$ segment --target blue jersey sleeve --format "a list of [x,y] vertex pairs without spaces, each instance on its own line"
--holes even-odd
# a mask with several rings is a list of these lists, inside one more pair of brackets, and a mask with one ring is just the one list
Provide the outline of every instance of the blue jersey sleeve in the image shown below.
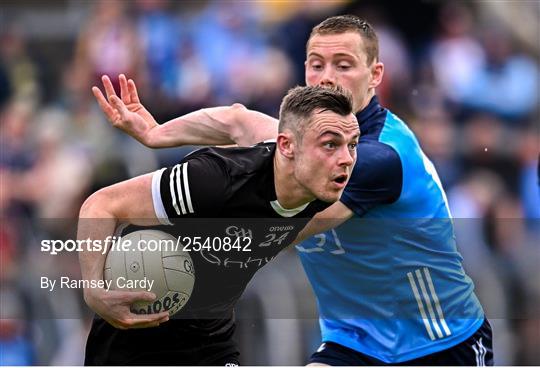
[[358,216],[362,216],[372,208],[378,205],[392,203],[398,200],[401,193],[403,182],[403,171],[400,157],[392,147],[386,144],[375,141],[365,141],[359,143],[357,150],[357,160],[350,180],[340,200],[344,204]]

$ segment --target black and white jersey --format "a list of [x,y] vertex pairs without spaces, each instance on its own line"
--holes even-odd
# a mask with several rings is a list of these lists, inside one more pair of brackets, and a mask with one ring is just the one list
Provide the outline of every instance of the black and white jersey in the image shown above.
[[274,184],[273,161],[276,143],[263,143],[247,148],[204,148],[190,154],[178,164],[170,168],[160,170],[153,175],[152,193],[156,215],[164,225],[170,225],[174,219],[186,218],[309,218],[329,205],[318,200],[295,209],[283,209],[277,201]]
[[[181,238],[183,243],[191,253],[195,268],[196,280],[191,298],[180,313],[180,317],[208,318],[214,316],[228,315],[256,271],[262,267],[288,246],[313,215],[327,207],[327,203],[317,200],[294,209],[284,209],[277,201],[274,183],[273,164],[276,143],[264,143],[248,148],[205,148],[192,153],[177,165],[156,172],[153,177],[152,192],[155,211],[157,216],[164,225],[176,225],[166,230]],[[193,242],[197,236],[200,242],[197,248]],[[197,250],[206,240],[207,246]]]
[[[189,155],[173,167],[156,171],[153,176],[152,195],[156,215],[164,225],[160,229],[179,237],[190,252],[195,271],[195,285],[187,304],[169,321],[156,328],[144,329],[118,330],[99,318],[94,320],[87,342],[85,364],[90,365],[157,365],[210,365],[225,356],[237,354],[237,346],[231,338],[234,331],[233,307],[255,273],[288,246],[313,215],[327,207],[327,203],[317,200],[295,209],[283,209],[277,201],[274,184],[273,163],[276,143],[264,143],[248,148],[204,148]],[[196,251],[209,238],[206,248]],[[132,226],[123,233],[134,231]]]

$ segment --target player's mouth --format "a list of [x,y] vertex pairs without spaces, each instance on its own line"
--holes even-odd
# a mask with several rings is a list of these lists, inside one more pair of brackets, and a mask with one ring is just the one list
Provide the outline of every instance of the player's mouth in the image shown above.
[[345,187],[348,179],[348,175],[346,174],[341,174],[343,175],[339,175],[333,178],[332,182],[339,188],[341,188]]

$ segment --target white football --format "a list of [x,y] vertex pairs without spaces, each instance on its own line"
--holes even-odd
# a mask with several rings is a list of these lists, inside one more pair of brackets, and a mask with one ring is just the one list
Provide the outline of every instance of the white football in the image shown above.
[[168,311],[171,316],[183,308],[191,296],[195,281],[195,272],[192,260],[188,252],[182,251],[182,245],[178,242],[176,237],[162,231],[154,230],[140,230],[121,236],[120,246],[116,245],[112,247],[107,256],[104,269],[104,280],[111,283],[111,290],[123,290],[150,291],[156,295],[157,299],[152,302],[138,302],[132,305],[132,312],[139,314],[148,314]]

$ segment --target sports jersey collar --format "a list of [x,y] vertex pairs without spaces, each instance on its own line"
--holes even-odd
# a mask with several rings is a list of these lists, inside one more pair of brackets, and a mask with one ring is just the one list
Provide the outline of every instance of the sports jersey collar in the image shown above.
[[[268,168],[273,168],[267,171],[268,175],[266,179],[272,185],[266,186],[261,186],[267,188],[266,192],[266,196],[274,212],[285,218],[294,217],[308,207],[312,201],[300,206],[295,208],[289,209],[284,208],[278,201],[277,196],[274,180],[274,176],[273,159],[269,161]],[[275,152],[272,157],[274,157],[276,149],[276,139],[272,139],[263,142],[263,144],[271,143],[272,145],[271,150]]]
[[372,98],[367,106],[362,110],[356,114],[357,119],[361,130],[367,128],[369,122],[374,115],[384,109],[380,104],[376,95],[372,97]]
[[303,211],[311,202],[309,202],[296,208],[291,209],[287,209],[283,207],[282,206],[278,201],[277,199],[275,200],[270,202],[271,205],[275,212],[279,214],[280,216],[285,217],[292,217]]

